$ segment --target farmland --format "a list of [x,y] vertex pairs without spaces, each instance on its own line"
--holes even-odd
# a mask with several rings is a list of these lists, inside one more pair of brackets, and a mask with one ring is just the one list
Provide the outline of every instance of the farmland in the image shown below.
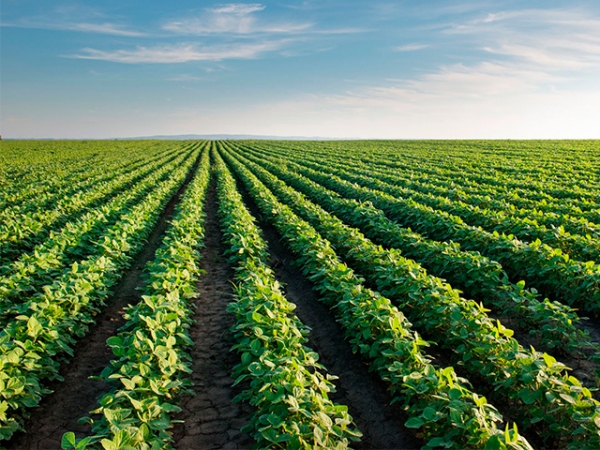
[[600,141],[154,141],[2,141],[0,159],[0,448],[118,449],[311,448],[599,449],[600,437]]

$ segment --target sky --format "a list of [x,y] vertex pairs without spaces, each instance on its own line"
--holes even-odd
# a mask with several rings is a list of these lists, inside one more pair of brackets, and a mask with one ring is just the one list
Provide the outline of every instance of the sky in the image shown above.
[[105,138],[189,134],[239,134],[343,138],[420,139],[543,139],[600,138],[600,2],[596,0],[551,1],[453,1],[449,0],[405,1],[270,1],[239,3],[193,1],[123,0],[1,0],[0,11],[0,135],[9,138]]

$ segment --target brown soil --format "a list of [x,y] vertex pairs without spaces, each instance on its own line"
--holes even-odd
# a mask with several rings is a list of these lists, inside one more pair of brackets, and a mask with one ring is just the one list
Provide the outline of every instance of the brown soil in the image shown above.
[[[359,356],[352,353],[351,347],[344,339],[342,329],[332,316],[327,307],[318,301],[318,296],[312,289],[312,285],[294,263],[293,257],[280,241],[280,236],[274,228],[261,219],[259,225],[268,244],[272,259],[271,263],[278,279],[284,284],[286,298],[297,306],[296,313],[302,322],[310,327],[309,346],[319,353],[321,362],[332,375],[340,378],[334,382],[337,392],[330,395],[333,401],[347,406],[357,426],[363,434],[360,442],[352,443],[354,449],[415,449],[424,445],[403,424],[409,418],[399,406],[395,405],[390,406],[391,397],[384,383],[373,373],[369,372],[368,367]],[[244,190],[240,189],[244,196],[244,201],[255,217],[261,218],[259,210]]]
[[250,448],[254,442],[249,436],[239,431],[248,422],[248,418],[252,413],[252,407],[246,403],[232,403],[233,397],[241,392],[240,387],[232,387],[233,380],[230,375],[234,366],[240,361],[235,352],[230,352],[230,348],[233,344],[230,330],[236,318],[225,310],[228,304],[232,299],[233,287],[229,280],[233,279],[233,272],[223,256],[224,248],[217,213],[216,189],[213,183],[207,199],[205,233],[205,246],[202,251],[201,268],[206,271],[198,284],[198,296],[196,303],[195,323],[189,331],[195,344],[191,350],[193,365],[192,381],[195,395],[184,397],[179,405],[183,410],[173,418],[183,420],[183,424],[177,424],[173,430],[174,446],[182,450],[235,449]]
[[113,359],[112,351],[106,346],[106,340],[117,333],[118,328],[124,325],[123,315],[125,306],[139,302],[141,293],[137,288],[143,284],[143,269],[146,263],[154,258],[155,252],[162,242],[163,235],[173,214],[174,209],[196,170],[198,159],[183,184],[167,205],[146,244],[136,257],[131,267],[124,273],[123,277],[113,290],[114,294],[106,301],[107,305],[99,315],[96,324],[91,327],[86,336],[79,341],[74,349],[75,358],[68,364],[64,364],[60,371],[65,381],[54,381],[47,385],[54,392],[42,400],[37,408],[33,409],[30,417],[25,424],[26,432],[16,433],[11,440],[3,444],[8,449],[60,449],[60,444],[63,433],[73,431],[80,437],[89,432],[89,425],[78,425],[78,420],[97,407],[97,401],[100,396],[110,390],[110,386],[102,381],[90,380],[89,376],[97,376]]

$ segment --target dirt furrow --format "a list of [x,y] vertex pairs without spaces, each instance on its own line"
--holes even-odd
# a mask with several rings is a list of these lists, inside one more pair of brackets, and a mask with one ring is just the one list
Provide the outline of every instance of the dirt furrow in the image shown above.
[[185,421],[175,426],[173,434],[175,447],[181,450],[236,449],[250,448],[254,442],[251,437],[239,431],[247,423],[253,408],[246,403],[233,403],[233,398],[241,392],[241,388],[232,387],[233,380],[230,375],[234,366],[239,362],[237,353],[229,351],[234,342],[229,330],[234,324],[235,316],[225,311],[232,298],[233,288],[231,283],[233,272],[223,255],[225,249],[217,215],[217,205],[216,188],[214,181],[208,194],[206,205],[205,246],[202,250],[201,268],[207,273],[201,276],[197,290],[195,322],[190,331],[194,344],[191,350],[193,365],[192,381],[195,395],[184,397],[179,405],[183,410],[173,418]]

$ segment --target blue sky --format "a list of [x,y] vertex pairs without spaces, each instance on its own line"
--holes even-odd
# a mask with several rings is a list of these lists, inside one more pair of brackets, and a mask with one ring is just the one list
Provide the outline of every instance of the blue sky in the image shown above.
[[595,1],[302,1],[242,3],[144,0],[94,1],[1,0],[0,134],[14,138],[101,138],[172,134],[235,134],[375,138],[600,138],[600,2]]

